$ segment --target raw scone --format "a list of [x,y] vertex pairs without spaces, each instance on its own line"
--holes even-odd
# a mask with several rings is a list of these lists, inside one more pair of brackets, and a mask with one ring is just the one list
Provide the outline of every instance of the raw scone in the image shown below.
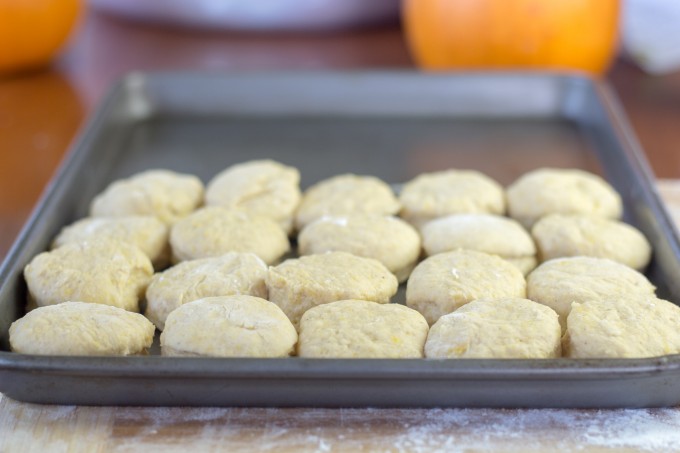
[[431,327],[425,347],[425,353],[427,358],[491,358],[504,359],[555,358],[561,356],[561,330],[557,315],[552,309],[532,301],[520,298],[504,298],[500,299],[481,299],[470,302],[452,313],[443,316]]
[[655,288],[644,275],[624,265],[608,259],[589,257],[571,257],[549,260],[538,266],[527,278],[527,298],[548,306],[558,313],[562,327],[566,328],[566,320],[573,302],[581,302],[608,299],[624,296],[654,296]]
[[523,274],[516,266],[497,256],[471,250],[460,250],[431,256],[420,263],[413,271],[407,283],[406,304],[423,314],[431,326],[441,317],[474,300],[483,298],[526,297],[526,284]]
[[477,171],[469,170],[452,170],[431,173],[423,173],[405,184],[399,198],[402,205],[401,216],[410,223],[420,228],[428,221],[453,214],[472,213],[480,213],[501,214],[505,213],[505,198],[503,189],[496,181]]
[[252,216],[242,211],[218,207],[204,207],[178,222],[171,228],[170,239],[174,262],[224,255],[229,252],[253,252],[268,264],[274,263],[290,249],[287,233],[274,221],[266,217]]
[[585,214],[604,218],[617,219],[622,216],[622,202],[618,193],[604,180],[598,176],[578,169],[561,169],[543,168],[524,174],[507,189],[508,212],[510,216],[518,221],[527,228],[531,228],[535,222],[546,215],[555,213],[568,214]]
[[423,350],[429,327],[425,319],[416,311],[402,305],[394,304],[379,304],[362,300],[344,300],[318,306],[310,309],[301,317],[298,350],[299,357],[319,358],[423,358]]
[[233,295],[224,297],[208,297],[184,304],[169,315],[163,332],[160,338],[162,355],[171,356],[245,357],[286,357],[293,354],[298,337],[296,330],[283,312],[275,304],[257,297],[245,295]]
[[169,261],[170,253],[168,239],[169,229],[165,224],[155,217],[151,216],[132,216],[128,217],[96,217],[82,219],[62,229],[54,241],[51,248],[57,248],[67,243],[103,239],[109,239],[128,242],[137,246],[147,255],[157,269],[165,267]]
[[140,215],[149,215],[157,217],[166,224],[171,224],[184,217],[199,207],[203,201],[203,184],[198,178],[192,175],[178,173],[168,170],[149,170],[112,183],[100,194],[93,201],[90,207],[90,215],[94,217],[114,217]]
[[650,296],[638,297],[623,295],[622,296],[574,303],[567,320],[567,332],[564,338],[564,345],[566,356],[574,358],[635,358],[650,357],[680,353],[680,308],[670,302]]
[[102,356],[143,354],[151,346],[155,330],[154,325],[141,315],[115,307],[89,303],[68,301],[57,305],[41,307],[34,310],[12,324],[9,330],[11,349],[17,353],[47,355],[75,355]]
[[298,236],[298,250],[301,255],[319,254],[329,251],[344,251],[359,256],[377,259],[381,262],[401,281],[405,281],[419,258],[421,247],[420,237],[417,231],[407,223],[395,217],[376,214],[352,214],[345,216],[324,216],[306,226]]
[[633,227],[622,222],[590,216],[553,214],[544,217],[535,224],[532,230],[532,234],[539,249],[542,262],[556,258],[574,256],[590,256],[610,259],[621,263],[638,270],[644,269],[650,261],[651,255],[651,247],[642,233]]
[[530,235],[518,222],[505,217],[488,214],[457,214],[434,220],[425,224],[421,230],[425,252],[428,256],[440,253],[461,249],[475,250],[499,256],[514,264],[526,275],[536,266],[536,247]]
[[57,304],[67,301],[80,301],[114,306],[135,312],[139,311],[139,300],[142,298],[153,273],[153,268],[149,259],[138,247],[124,242],[102,239],[94,241],[68,243],[54,250],[37,255],[24,269],[24,275],[28,286],[29,296],[38,307]]
[[383,303],[388,303],[397,290],[398,284],[396,277],[380,262],[373,259],[360,257],[344,252],[329,252],[324,254],[304,256],[297,259],[290,259],[270,269],[266,279],[269,299],[280,307],[296,326],[305,312],[312,307],[330,302],[349,299],[357,299]]
[[164,329],[165,321],[170,312],[182,305],[191,301],[207,297],[243,294],[267,299],[267,292],[265,283],[268,267],[260,258],[251,253],[230,252],[222,256],[182,262],[161,273],[155,274],[146,291],[147,306],[145,314],[160,330]]
[[278,222],[288,234],[293,230],[293,216],[302,196],[299,188],[300,176],[298,169],[270,160],[255,160],[231,166],[217,175],[208,183],[205,196],[206,204],[241,209],[252,215],[269,217]]
[[296,215],[296,227],[298,231],[311,222],[323,216],[342,216],[350,214],[365,213],[388,215],[396,214],[400,210],[400,205],[390,187],[380,179],[370,176],[360,176],[352,174],[343,174],[319,182],[306,189]]

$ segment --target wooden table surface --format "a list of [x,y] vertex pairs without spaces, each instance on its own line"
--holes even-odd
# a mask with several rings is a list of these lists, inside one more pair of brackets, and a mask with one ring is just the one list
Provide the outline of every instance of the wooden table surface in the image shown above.
[[[43,406],[20,403],[0,396],[0,451],[134,451],[146,448],[176,451],[217,449],[231,451],[556,451],[680,451],[680,409],[624,410],[517,410],[423,409],[401,410],[350,409],[118,408]],[[254,35],[182,31],[136,24],[92,13],[85,16],[66,53],[47,71],[0,81],[0,258],[6,252],[79,127],[113,81],[130,70],[207,69],[218,70],[413,68],[399,30],[395,27],[318,35]],[[680,140],[680,73],[663,76],[648,76],[625,62],[616,62],[609,75],[658,178],[680,178],[680,153],[674,152]],[[676,182],[665,182],[661,189],[680,214],[680,191]]]

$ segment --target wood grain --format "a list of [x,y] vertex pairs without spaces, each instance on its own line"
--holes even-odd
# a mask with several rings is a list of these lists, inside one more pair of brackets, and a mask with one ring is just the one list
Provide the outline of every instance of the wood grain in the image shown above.
[[108,452],[149,451],[180,452],[186,451],[273,452],[371,452],[376,451],[413,452],[454,451],[477,452],[485,451],[504,452],[580,451],[589,452],[612,451],[680,451],[680,409],[593,410],[391,409],[344,409],[146,408],[43,406],[20,403],[4,398],[0,402],[0,451]]

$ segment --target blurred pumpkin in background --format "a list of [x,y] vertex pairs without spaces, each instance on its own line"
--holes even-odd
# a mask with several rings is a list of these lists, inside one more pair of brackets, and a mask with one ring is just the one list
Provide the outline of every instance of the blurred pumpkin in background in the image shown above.
[[404,0],[403,17],[407,38],[414,58],[421,67],[428,69],[474,68],[481,69],[523,68],[575,69],[601,75],[608,67],[617,47],[619,8],[619,0]]
[[81,7],[81,0],[0,0],[0,74],[15,72],[23,70],[36,68],[47,64],[60,48],[67,38],[74,25]]

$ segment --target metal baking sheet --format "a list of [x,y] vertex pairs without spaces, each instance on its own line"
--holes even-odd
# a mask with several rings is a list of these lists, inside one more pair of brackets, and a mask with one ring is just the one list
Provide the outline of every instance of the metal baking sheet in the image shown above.
[[362,360],[165,358],[160,356],[96,358],[31,356],[8,352],[8,329],[11,322],[23,315],[26,296],[21,270],[33,256],[45,249],[61,227],[85,215],[89,201],[111,181],[145,169],[162,167],[195,174],[206,181],[229,164],[267,156],[300,168],[303,188],[320,179],[344,172],[376,175],[396,186],[422,172],[454,167],[479,169],[507,185],[524,172],[540,167],[578,167],[604,175],[624,198],[626,220],[642,230],[654,246],[654,259],[647,272],[662,297],[680,301],[680,246],[676,233],[661,205],[647,163],[617,103],[605,85],[578,76],[534,73],[437,75],[389,73],[246,74],[202,74],[180,73],[130,75],[115,87],[81,135],[0,270],[0,391],[12,398],[27,402],[98,405],[284,406],[346,407],[351,406],[409,407],[454,406],[483,407],[648,407],[680,404],[680,357],[675,355],[649,359],[593,360]]

